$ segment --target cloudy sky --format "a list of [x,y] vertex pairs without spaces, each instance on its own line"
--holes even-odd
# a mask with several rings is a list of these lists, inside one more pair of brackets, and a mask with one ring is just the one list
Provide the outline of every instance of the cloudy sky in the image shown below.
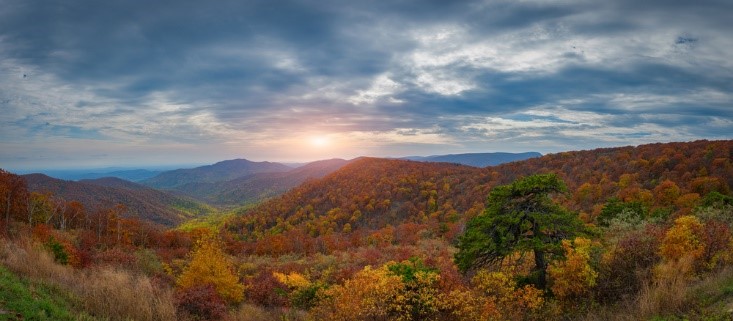
[[0,167],[19,170],[32,168],[207,163],[234,158],[280,161],[304,161],[334,157],[426,155],[469,152],[524,151],[552,152],[658,142],[733,138],[733,2],[665,0],[563,1],[528,0],[452,1],[297,1],[201,0],[141,1],[117,0],[0,0]]

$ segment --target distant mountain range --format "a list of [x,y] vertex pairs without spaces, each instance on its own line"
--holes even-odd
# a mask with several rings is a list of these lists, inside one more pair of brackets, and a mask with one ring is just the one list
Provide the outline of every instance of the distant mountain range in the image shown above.
[[541,156],[543,155],[537,152],[513,153],[495,152],[493,153],[473,153],[455,154],[426,156],[411,156],[400,158],[403,159],[426,162],[441,162],[461,164],[476,167],[481,167],[494,166],[509,162],[520,161]]
[[313,162],[297,168],[282,172],[263,172],[247,175],[231,180],[216,182],[192,182],[176,186],[170,190],[211,204],[220,205],[243,205],[258,202],[267,198],[279,195],[299,185],[309,179],[315,179],[323,177],[340,168],[350,162],[342,159],[333,159]]
[[291,170],[292,168],[279,163],[269,162],[254,162],[244,159],[235,159],[233,160],[228,160],[209,165],[188,169],[180,169],[163,172],[151,178],[141,181],[141,183],[147,186],[160,189],[175,189],[190,183],[213,183],[231,180],[245,176],[258,173],[275,172],[285,172]]
[[28,174],[22,176],[26,181],[29,190],[39,192],[50,192],[68,201],[75,200],[81,202],[88,210],[92,210],[121,204],[126,206],[126,216],[141,218],[170,226],[176,225],[184,221],[207,213],[210,209],[209,207],[186,197],[178,196],[117,178],[109,177],[76,182],[56,179],[42,174]]
[[[204,202],[212,205],[228,207],[257,203],[263,200],[280,195],[310,180],[323,178],[355,160],[334,159],[311,162],[296,168],[275,162],[255,162],[244,159],[234,159],[194,168],[159,171],[142,169],[136,170],[116,170],[109,172],[77,174],[78,182],[61,180],[40,174],[25,175],[30,190],[37,191],[46,190],[70,200],[79,200],[88,207],[105,206],[121,203],[127,207],[131,216],[142,217],[167,225],[172,225],[207,211],[207,206],[198,202]],[[484,167],[541,156],[538,152],[527,153],[481,153],[406,157],[402,159],[424,162],[439,162],[461,164],[476,167]]]
[[82,180],[95,179],[109,177],[113,177],[123,179],[128,181],[137,182],[147,179],[151,178],[163,172],[161,171],[154,171],[143,169],[136,169],[132,170],[124,170],[108,172],[91,173],[83,174],[78,176],[77,180]]

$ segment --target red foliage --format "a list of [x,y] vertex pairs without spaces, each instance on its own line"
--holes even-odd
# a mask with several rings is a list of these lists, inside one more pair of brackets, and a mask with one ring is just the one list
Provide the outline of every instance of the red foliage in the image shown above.
[[724,262],[717,262],[717,256],[727,250],[731,240],[731,232],[729,226],[721,221],[712,220],[705,223],[704,230],[705,253],[703,255],[704,261],[709,263],[713,267]]
[[658,263],[661,259],[658,253],[661,240],[664,234],[664,229],[658,226],[650,225],[646,229],[629,233],[619,240],[614,251],[609,253],[610,257],[602,263],[599,269],[599,276],[596,288],[596,296],[602,301],[614,301],[629,295],[635,294],[649,277],[653,266]]
[[253,277],[245,280],[244,285],[247,290],[245,293],[247,300],[255,304],[267,307],[280,306],[287,306],[288,302],[287,296],[285,295],[286,287],[275,278],[271,270],[263,269]]
[[118,248],[112,248],[97,253],[94,256],[94,261],[98,264],[102,265],[119,266],[129,268],[133,268],[136,264],[137,260],[133,252],[128,251]]
[[223,299],[219,296],[214,288],[211,284],[203,284],[190,287],[183,289],[176,289],[175,298],[179,313],[190,316],[198,320],[218,320],[224,318],[227,313],[227,306]]

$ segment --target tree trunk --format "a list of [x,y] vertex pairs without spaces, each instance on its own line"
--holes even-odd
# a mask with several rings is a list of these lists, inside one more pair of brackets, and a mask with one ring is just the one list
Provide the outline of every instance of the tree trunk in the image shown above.
[[546,289],[547,282],[546,277],[546,268],[547,264],[545,260],[545,255],[544,251],[538,250],[534,250],[535,264],[535,273],[537,273],[537,285],[539,289],[544,290]]
[[[545,254],[544,250],[536,249],[535,247],[534,251],[535,263],[535,273],[537,273],[537,285],[541,290],[545,290],[547,284],[546,275],[546,271],[547,263],[545,258]],[[540,226],[532,220],[533,238],[540,238],[541,236]]]

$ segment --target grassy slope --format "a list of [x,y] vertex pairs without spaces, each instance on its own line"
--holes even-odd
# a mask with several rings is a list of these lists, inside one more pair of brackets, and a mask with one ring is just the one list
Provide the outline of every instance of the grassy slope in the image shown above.
[[92,320],[93,318],[73,313],[74,309],[72,308],[71,299],[68,294],[63,291],[51,286],[18,278],[4,267],[0,265],[0,320]]
[[659,316],[656,320],[733,320],[733,314],[730,310],[733,310],[733,270],[727,269],[703,279],[691,287],[688,291],[689,305],[684,313]]

